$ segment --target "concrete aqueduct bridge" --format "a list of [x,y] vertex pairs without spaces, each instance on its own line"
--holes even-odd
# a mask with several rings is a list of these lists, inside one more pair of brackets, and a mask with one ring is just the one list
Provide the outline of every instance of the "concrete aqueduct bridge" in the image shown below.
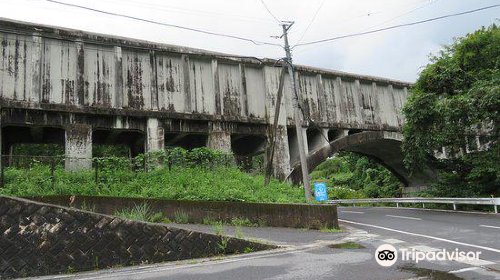
[[[132,155],[163,149],[167,146],[178,146],[189,148],[204,146],[233,153],[237,156],[252,156],[265,152],[274,117],[281,68],[275,66],[275,60],[249,58],[182,47],[7,20],[0,20],[0,111],[2,154],[8,154],[12,146],[21,143],[58,143],[64,145],[67,157],[76,158],[91,158],[93,144],[119,144],[128,146]],[[376,77],[358,75],[303,66],[296,66],[300,102],[304,110],[314,121],[316,126],[305,120],[300,135],[307,143],[310,170],[337,151],[349,150],[375,158],[390,169],[409,187],[418,187],[426,184],[430,174],[415,174],[411,178],[403,167],[400,147],[403,118],[400,111],[407,98],[409,83]],[[276,151],[273,163],[275,176],[281,179],[290,178],[300,179],[293,170],[298,168],[297,133],[294,127],[290,82],[287,75],[277,131]],[[88,167],[89,161],[67,161],[67,168],[72,170]]]

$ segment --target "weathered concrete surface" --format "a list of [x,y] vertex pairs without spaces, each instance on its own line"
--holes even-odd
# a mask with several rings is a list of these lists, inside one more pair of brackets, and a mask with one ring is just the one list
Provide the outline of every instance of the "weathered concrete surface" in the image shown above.
[[261,225],[263,224],[269,227],[284,227],[317,229],[338,227],[337,210],[336,205],[326,204],[299,204],[265,203],[232,202],[220,201],[200,201],[178,200],[155,199],[135,198],[90,196],[76,196],[72,197],[73,204],[70,204],[70,196],[64,195],[59,196],[40,196],[28,197],[28,199],[48,203],[79,208],[83,205],[100,213],[113,215],[114,213],[134,208],[136,205],[149,204],[152,213],[160,212],[167,218],[175,220],[176,213],[181,212],[186,214],[190,223],[203,223],[206,218],[210,218],[216,221],[220,221],[231,223],[234,218],[248,219],[250,222]]
[[81,124],[73,124],[67,127],[65,131],[66,132],[65,137],[66,142],[65,145],[67,158],[66,161],[66,169],[74,171],[85,169],[90,169],[92,162],[91,163],[92,155],[92,130],[89,125]]
[[[85,147],[81,145],[66,147],[68,155],[89,157],[88,151],[92,141],[109,144],[118,143],[129,145],[132,155],[142,152],[160,150],[165,146],[177,145],[189,148],[207,146],[241,156],[253,155],[264,152],[263,144],[274,118],[281,67],[273,60],[242,57],[194,49],[19,22],[0,19],[0,113],[3,130],[2,153],[6,153],[11,145],[22,142],[28,132],[23,135],[6,136],[6,127],[24,126],[55,129],[63,129],[79,124],[90,126],[95,135],[85,134],[82,139],[73,139],[73,143],[87,143]],[[278,120],[279,125],[273,173],[277,178],[286,178],[297,159],[297,135],[303,135],[311,153],[320,150],[329,142],[346,134],[362,131],[398,132],[404,120],[400,112],[407,98],[409,83],[370,76],[364,76],[297,65],[296,72],[300,103],[305,113],[313,119],[317,127],[305,120],[302,131],[296,132],[294,126],[290,77],[286,74],[281,110]],[[41,138],[44,143],[50,140]]]
[[219,122],[209,122],[209,133],[207,142],[207,146],[212,149],[221,151],[229,153],[231,152],[231,135],[228,131],[228,129],[224,127],[224,125]]
[[[374,159],[378,162],[386,167],[408,187],[412,190],[416,190],[419,186],[428,186],[430,182],[436,179],[436,173],[425,166],[422,171],[418,171],[411,173],[404,167],[403,160],[404,157],[401,150],[401,142],[403,138],[401,134],[396,132],[376,131],[362,132],[342,137],[331,142],[327,145],[308,156],[308,170],[312,171],[322,162],[328,158],[341,151],[349,151],[364,155]],[[300,162],[293,166],[293,171],[291,174],[292,179],[297,182],[301,181]]]
[[158,119],[154,118],[148,118],[147,123],[147,152],[162,151],[165,147],[165,141],[164,136],[165,136],[163,128],[159,122]]

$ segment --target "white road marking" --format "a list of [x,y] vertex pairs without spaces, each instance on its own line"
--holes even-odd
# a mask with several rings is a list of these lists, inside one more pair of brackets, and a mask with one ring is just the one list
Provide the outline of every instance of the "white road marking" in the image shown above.
[[423,220],[420,218],[409,217],[403,216],[391,215],[387,215],[385,216],[396,218],[406,219],[417,220]]
[[477,270],[482,268],[478,267],[467,267],[469,268],[465,268],[452,271],[449,271],[449,273],[456,274],[469,271],[472,271]]
[[493,248],[484,246],[482,246],[466,243],[455,241],[443,238],[436,237],[427,235],[408,232],[380,226],[362,223],[340,219],[338,220],[345,223],[346,223],[358,225],[362,226],[366,226],[394,232],[415,236],[422,237],[454,244],[459,245],[476,248],[488,251],[497,252],[495,253],[500,253],[500,249]]
[[464,259],[466,260],[455,260],[455,261],[466,264],[476,266],[483,266],[495,264],[495,263],[490,261],[479,259],[475,260],[477,259],[470,260]]
[[496,226],[484,225],[479,225],[479,227],[492,228],[496,229],[500,229],[500,226]]
[[397,244],[404,243],[406,242],[401,240],[395,239],[386,239],[382,241],[389,244]]
[[345,210],[347,211],[341,211],[339,212],[346,213],[351,213],[360,214],[364,214],[364,212],[353,211],[349,211]]

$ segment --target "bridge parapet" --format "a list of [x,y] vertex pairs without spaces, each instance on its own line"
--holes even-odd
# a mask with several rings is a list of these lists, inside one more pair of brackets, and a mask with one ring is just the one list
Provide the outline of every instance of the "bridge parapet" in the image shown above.
[[[58,140],[45,135],[54,129],[62,129],[57,135],[65,135],[66,153],[88,157],[93,143],[124,143],[130,146],[131,154],[161,149],[170,145],[179,145],[187,147],[206,146],[254,154],[263,151],[261,139],[267,137],[268,130],[274,118],[280,72],[275,60],[238,56],[60,28],[0,19],[0,121],[3,132],[2,153],[7,153],[13,144],[22,141],[48,142]],[[361,130],[382,131],[399,131],[404,120],[400,111],[407,98],[409,83],[381,78],[301,66],[296,66],[301,106],[320,128],[312,127],[305,121],[304,137],[309,138],[309,150],[313,151],[324,144],[320,136],[325,135],[333,139],[339,134]],[[290,144],[296,140],[297,134],[293,130],[292,93],[288,76],[286,76],[276,145],[275,174],[283,178],[289,171],[294,148]],[[86,125],[89,129],[84,139],[76,139],[68,128],[76,125]],[[245,146],[245,138],[249,142],[256,140],[255,152],[233,146]],[[5,131],[15,131],[18,126],[28,127],[23,135],[20,130],[5,136]],[[81,143],[89,143],[85,148]]]

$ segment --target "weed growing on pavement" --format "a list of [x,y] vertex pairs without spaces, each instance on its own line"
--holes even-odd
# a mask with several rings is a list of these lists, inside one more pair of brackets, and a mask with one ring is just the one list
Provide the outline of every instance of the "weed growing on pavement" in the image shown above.
[[258,226],[258,224],[252,222],[247,218],[233,217],[231,221],[231,224],[235,226],[239,226],[254,227]]
[[245,253],[250,253],[255,251],[253,249],[249,247],[245,247],[244,252]]
[[221,222],[217,220],[210,216],[208,216],[203,218],[203,222],[201,222],[205,225],[215,225],[219,223],[221,223]]
[[179,210],[174,213],[174,219],[175,223],[184,224],[188,223],[189,221],[189,215],[186,213],[182,211]]
[[341,233],[346,232],[346,231],[340,228],[330,228],[326,226],[320,229],[320,232],[329,233]]
[[224,233],[223,229],[223,225],[224,224],[221,223],[213,225],[213,228],[216,235],[223,235]]
[[365,247],[357,243],[350,241],[347,242],[338,244],[333,244],[328,246],[328,247],[336,249],[361,249],[365,248]]
[[142,203],[141,205],[136,205],[131,209],[123,209],[114,213],[115,216],[117,216],[129,219],[157,223],[164,221],[167,218],[164,218],[163,213],[159,212],[155,213],[152,213],[150,205],[146,203]]
[[114,215],[134,220],[148,221],[150,209],[149,205],[145,203],[141,203],[143,204],[136,205],[131,209],[123,209],[119,211],[116,211]]
[[236,227],[235,230],[235,237],[238,238],[243,239],[244,237],[244,236],[243,232],[242,232],[240,227]]
[[220,241],[217,244],[220,254],[225,254],[226,252],[228,243],[230,238],[228,237],[222,237]]

